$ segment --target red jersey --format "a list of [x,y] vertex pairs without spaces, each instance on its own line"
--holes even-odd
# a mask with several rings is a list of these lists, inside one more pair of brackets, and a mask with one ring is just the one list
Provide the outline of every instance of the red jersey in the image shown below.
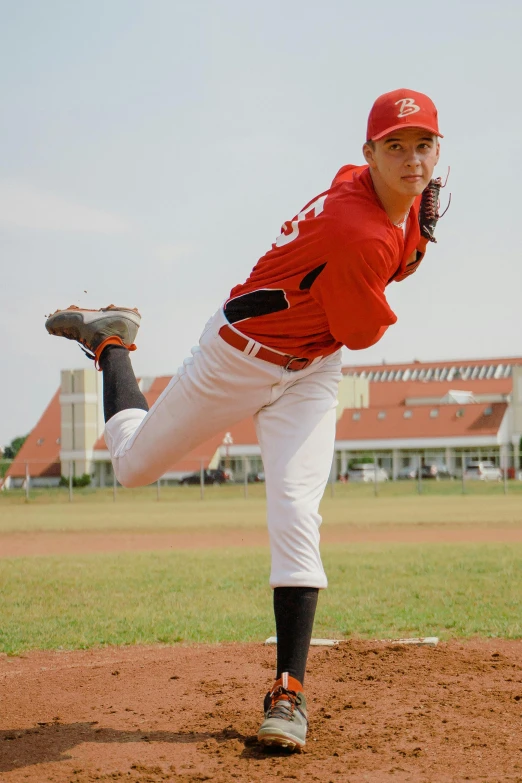
[[407,233],[390,221],[375,192],[368,167],[345,166],[337,174],[330,188],[307,204],[299,214],[283,225],[282,232],[270,249],[257,263],[246,282],[233,288],[225,305],[225,317],[243,334],[267,346],[292,355],[309,358],[331,354],[343,345],[351,349],[363,349],[376,343],[397,319],[386,300],[385,288],[392,279],[405,273],[406,264],[417,257],[417,248],[423,248],[418,222],[419,196],[411,208],[407,222]]

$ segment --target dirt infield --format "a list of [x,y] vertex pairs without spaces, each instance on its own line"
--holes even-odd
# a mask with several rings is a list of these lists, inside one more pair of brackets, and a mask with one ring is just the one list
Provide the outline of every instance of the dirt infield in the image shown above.
[[255,783],[274,780],[293,781],[448,783],[452,781],[522,781],[522,642],[493,641],[449,642],[435,647],[410,647],[353,641],[336,648],[312,648],[306,682],[311,721],[307,751],[297,755],[263,752],[256,744],[255,733],[261,718],[261,699],[272,678],[276,650],[259,644],[182,647],[114,648],[83,652],[34,653],[20,658],[0,657],[0,780],[4,783],[95,783],[102,781],[134,783],[176,782]]
[[[26,556],[141,551],[224,548],[250,546],[268,546],[268,532],[263,529],[228,529],[217,531],[137,532],[130,531],[112,532],[16,532],[0,534],[0,557],[17,557]],[[491,543],[496,542],[509,543],[522,542],[522,526],[506,526],[484,527],[460,525],[429,526],[415,525],[387,526],[375,525],[369,526],[337,525],[323,528],[321,536],[323,544],[373,542],[378,543]]]

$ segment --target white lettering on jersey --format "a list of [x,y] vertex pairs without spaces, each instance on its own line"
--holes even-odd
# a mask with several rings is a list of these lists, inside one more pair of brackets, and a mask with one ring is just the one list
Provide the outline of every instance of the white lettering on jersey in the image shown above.
[[327,194],[321,196],[309,205],[297,215],[297,218],[290,223],[291,229],[292,229],[290,233],[284,233],[284,229],[288,226],[287,222],[282,229],[283,233],[276,239],[275,244],[277,247],[281,247],[287,244],[297,238],[299,234],[299,222],[312,213],[315,218],[323,211]]
[[415,103],[413,98],[404,98],[396,101],[395,105],[401,104],[399,113],[397,116],[401,118],[420,111],[420,107]]

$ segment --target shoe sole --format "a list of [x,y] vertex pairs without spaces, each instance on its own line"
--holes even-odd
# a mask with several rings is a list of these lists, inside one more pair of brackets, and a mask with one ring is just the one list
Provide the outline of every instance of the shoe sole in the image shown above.
[[274,732],[269,734],[258,735],[257,739],[259,743],[268,748],[280,748],[287,749],[292,751],[299,752],[305,747],[305,743],[285,735]]
[[46,320],[45,327],[49,334],[68,338],[73,340],[80,341],[83,326],[96,321],[104,322],[112,319],[115,334],[125,337],[128,333],[130,323],[138,330],[142,316],[134,309],[111,306],[100,310],[85,310],[74,308],[69,308],[65,310],[59,310],[54,313]]

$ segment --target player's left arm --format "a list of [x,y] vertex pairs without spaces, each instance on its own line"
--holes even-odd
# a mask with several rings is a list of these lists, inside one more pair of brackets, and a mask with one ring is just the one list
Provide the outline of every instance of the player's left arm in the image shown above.
[[415,272],[424,258],[427,247],[430,242],[436,243],[437,241],[434,235],[437,223],[440,217],[439,210],[439,198],[442,181],[440,177],[431,180],[419,198],[419,202],[416,206],[418,210],[418,219],[420,231],[420,239],[410,261],[406,265],[403,270],[392,278],[395,281],[401,281]]

